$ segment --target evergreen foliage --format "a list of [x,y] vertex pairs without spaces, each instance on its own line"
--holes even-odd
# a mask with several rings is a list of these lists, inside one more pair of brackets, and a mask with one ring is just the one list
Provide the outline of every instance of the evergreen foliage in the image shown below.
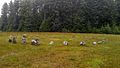
[[13,0],[15,1],[10,1],[10,3],[9,4],[5,3],[3,6],[1,14],[0,29],[2,31],[19,31],[36,32],[40,32],[38,31],[47,32],[76,32],[95,33],[110,33],[119,34],[120,32],[120,0]]

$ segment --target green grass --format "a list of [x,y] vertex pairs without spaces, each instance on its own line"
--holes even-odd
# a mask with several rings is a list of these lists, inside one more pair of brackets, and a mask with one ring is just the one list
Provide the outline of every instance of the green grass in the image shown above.
[[[26,33],[28,37],[28,43],[25,45],[21,44],[21,37],[24,33],[15,33],[10,32],[3,33],[5,32],[1,33],[0,34],[0,68],[120,68],[120,35],[115,35],[97,34],[82,34],[76,33],[78,34],[72,33]],[[30,42],[32,38],[37,37],[35,36],[39,37],[40,41],[41,41],[41,45],[38,46],[34,46],[30,45]],[[8,43],[7,38],[8,40],[9,35],[17,35],[17,39],[18,43],[16,44],[12,44]],[[97,46],[93,46],[92,43],[94,41],[103,40],[101,39],[105,39],[107,40],[105,43],[96,45]],[[70,45],[68,46],[63,46],[62,41],[66,40],[70,42]],[[80,46],[79,43],[81,41],[86,41],[87,45],[85,46]],[[54,45],[49,45],[50,40],[55,42]]]

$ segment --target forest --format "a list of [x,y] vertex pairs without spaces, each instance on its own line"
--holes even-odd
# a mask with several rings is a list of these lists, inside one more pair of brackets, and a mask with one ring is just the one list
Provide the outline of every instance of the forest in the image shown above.
[[0,25],[0,31],[5,32],[65,32],[84,33],[97,33],[116,34],[120,34],[120,0],[13,0],[15,1],[11,1],[8,3],[4,3],[4,4],[1,10]]

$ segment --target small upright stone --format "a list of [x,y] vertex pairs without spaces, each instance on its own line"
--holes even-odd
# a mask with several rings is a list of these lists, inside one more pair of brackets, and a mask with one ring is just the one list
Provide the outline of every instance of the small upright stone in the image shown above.
[[35,45],[36,43],[37,42],[33,39],[32,41],[31,39],[31,45]]
[[31,40],[31,45],[39,45],[40,44],[39,39],[35,39]]
[[23,34],[22,39],[22,44],[26,44],[26,34]]
[[22,44],[26,44],[26,38],[22,37]]
[[8,42],[11,43],[12,43],[12,38],[13,38],[11,34],[8,39]]
[[84,42],[80,42],[80,46],[81,45],[83,46],[87,44]]
[[36,45],[39,45],[40,43],[39,39],[35,39],[36,43]]
[[97,45],[97,42],[93,42],[93,45]]
[[52,45],[55,43],[52,41],[51,40],[49,44]]
[[101,44],[103,43],[103,41],[99,41],[96,43]]
[[15,39],[17,39],[15,35],[13,38],[13,44],[16,44],[17,42],[17,40]]
[[68,41],[64,41],[63,44],[63,45],[67,46],[68,45]]

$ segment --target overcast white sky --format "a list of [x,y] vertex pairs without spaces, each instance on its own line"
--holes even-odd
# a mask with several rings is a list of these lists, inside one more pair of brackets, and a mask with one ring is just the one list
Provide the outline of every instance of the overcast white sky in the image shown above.
[[11,0],[0,0],[0,14],[1,16],[1,11],[2,7],[5,2],[9,3]]

